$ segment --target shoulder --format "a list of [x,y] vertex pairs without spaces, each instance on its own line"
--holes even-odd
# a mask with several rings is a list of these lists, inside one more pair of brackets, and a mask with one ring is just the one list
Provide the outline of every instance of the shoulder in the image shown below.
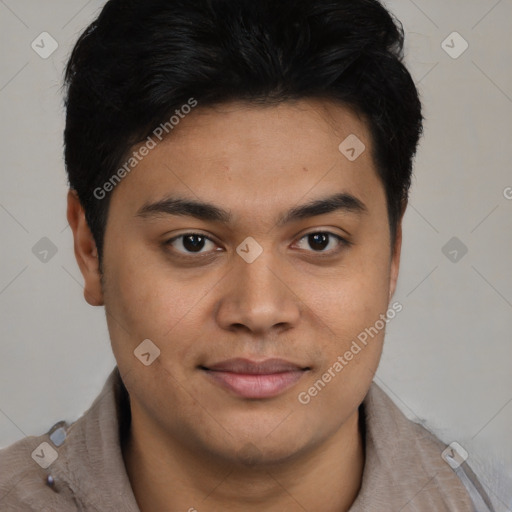
[[468,489],[462,481],[459,474],[464,468],[457,472],[447,458],[450,453],[449,448],[424,426],[407,419],[391,398],[374,382],[363,404],[367,453],[362,492],[364,498],[368,500],[380,499],[384,503],[389,503],[405,512],[409,510],[420,511],[436,510],[440,512],[454,510],[471,512],[475,509]]
[[56,424],[44,435],[27,437],[0,451],[0,511],[76,512],[87,510],[137,511],[137,506],[125,469],[121,448],[121,431],[125,431],[129,424],[129,403],[116,366],[107,380],[102,390],[85,413],[70,425],[63,421]]
[[64,494],[57,494],[48,481],[49,474],[48,467],[58,458],[58,452],[50,437],[50,432],[57,430],[53,427],[48,433],[37,436],[30,436],[18,441],[6,448],[0,450],[0,510],[7,512],[16,511],[39,511],[45,512],[65,510],[70,512],[77,510],[71,497]]

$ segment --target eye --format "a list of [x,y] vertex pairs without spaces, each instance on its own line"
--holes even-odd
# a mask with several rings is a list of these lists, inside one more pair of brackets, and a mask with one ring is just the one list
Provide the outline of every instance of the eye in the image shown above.
[[208,248],[208,243],[215,247],[215,243],[211,239],[200,233],[187,233],[173,238],[165,242],[165,246],[170,245],[179,253],[184,254],[202,254],[210,251],[202,251],[205,247]]
[[[303,236],[299,241],[299,245],[301,241],[305,240],[308,245],[313,248],[313,252],[330,253],[335,253],[343,247],[351,244],[347,240],[340,236],[330,232],[312,232]],[[327,250],[324,248],[334,245],[334,248]],[[334,244],[330,243],[334,240]]]
[[[164,242],[164,246],[171,246],[178,254],[178,256],[203,255],[210,253],[214,249],[217,244],[204,234],[198,233],[185,233]],[[313,232],[302,236],[297,245],[301,248],[301,244],[307,243],[313,250],[308,252],[325,253],[336,253],[344,247],[348,247],[351,243],[342,237],[330,232]]]

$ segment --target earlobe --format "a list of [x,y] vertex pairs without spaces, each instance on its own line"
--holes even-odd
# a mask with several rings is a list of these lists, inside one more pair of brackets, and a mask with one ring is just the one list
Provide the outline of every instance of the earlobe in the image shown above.
[[90,305],[97,306],[103,305],[103,295],[101,283],[101,273],[99,267],[99,259],[96,244],[85,217],[85,213],[75,190],[69,190],[67,198],[67,219],[72,230],[74,239],[74,248],[75,256],[81,272],[84,278],[84,298]]

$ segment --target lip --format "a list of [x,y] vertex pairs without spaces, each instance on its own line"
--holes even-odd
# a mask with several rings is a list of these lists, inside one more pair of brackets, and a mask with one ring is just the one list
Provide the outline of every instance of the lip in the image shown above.
[[241,358],[236,358],[217,363],[208,367],[200,366],[201,370],[215,383],[241,397],[255,399],[271,398],[280,395],[296,384],[309,369],[285,360],[273,358],[258,362]]

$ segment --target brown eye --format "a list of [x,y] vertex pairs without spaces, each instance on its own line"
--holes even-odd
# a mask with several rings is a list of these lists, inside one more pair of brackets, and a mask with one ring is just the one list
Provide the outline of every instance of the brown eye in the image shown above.
[[214,242],[204,235],[199,233],[187,233],[169,240],[164,244],[174,247],[172,248],[181,254],[202,254],[210,251],[203,251],[204,248],[208,246],[208,242],[213,246],[215,246]]
[[[300,241],[305,240],[308,246],[315,252],[326,253],[335,252],[344,246],[348,245],[348,242],[340,236],[330,232],[316,232],[310,233],[302,237]],[[330,247],[329,251],[325,249]]]

